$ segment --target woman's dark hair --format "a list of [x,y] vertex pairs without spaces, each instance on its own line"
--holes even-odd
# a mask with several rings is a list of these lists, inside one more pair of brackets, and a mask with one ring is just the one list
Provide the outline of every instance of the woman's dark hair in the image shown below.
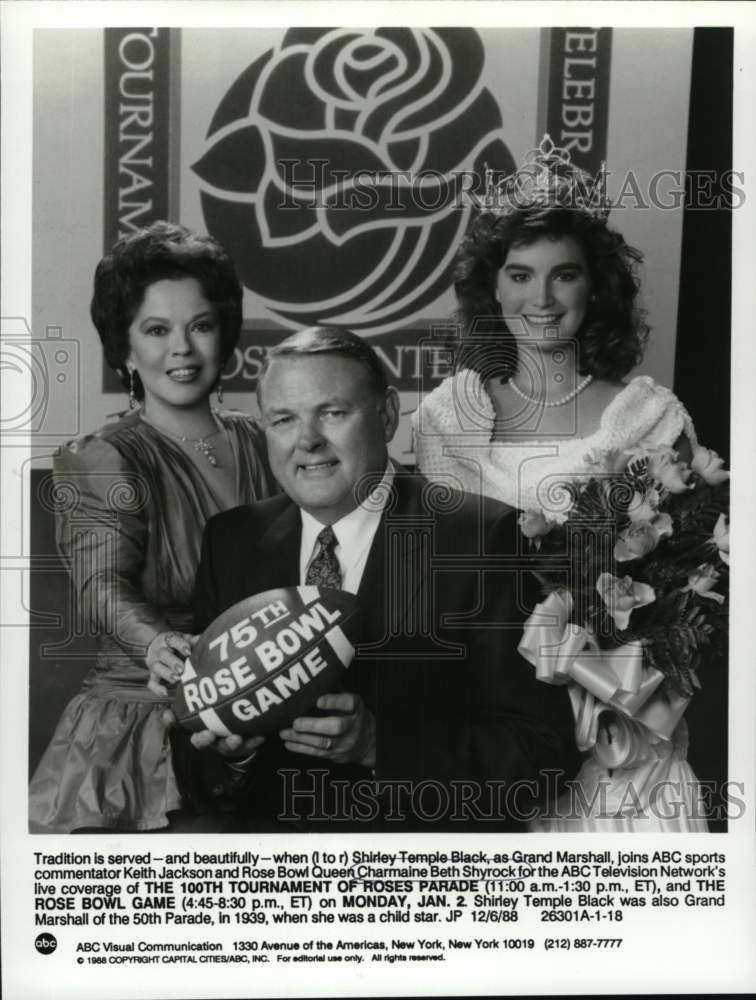
[[503,320],[501,307],[496,298],[497,276],[512,247],[527,246],[542,238],[555,240],[571,236],[579,243],[587,260],[591,283],[591,297],[585,319],[578,333],[580,374],[613,379],[622,377],[641,361],[648,333],[643,313],[636,301],[639,289],[636,269],[642,258],[641,253],[627,244],[620,234],[586,213],[566,208],[516,211],[503,217],[483,212],[474,222],[457,253],[454,285],[458,300],[457,320],[462,329],[461,347],[457,357],[457,367],[472,367],[483,378],[512,375],[517,368],[517,347]]
[[[107,363],[118,373],[125,387],[129,389],[130,377],[125,365],[130,352],[129,328],[142,303],[148,286],[163,279],[195,278],[202,288],[204,295],[218,313],[221,336],[221,353],[223,364],[231,356],[239,338],[242,319],[242,288],[231,259],[220,243],[210,236],[199,236],[183,226],[163,221],[157,221],[149,226],[119,239],[96,267],[90,314],[102,343]],[[140,379],[134,374],[134,394],[140,401],[144,395]]]

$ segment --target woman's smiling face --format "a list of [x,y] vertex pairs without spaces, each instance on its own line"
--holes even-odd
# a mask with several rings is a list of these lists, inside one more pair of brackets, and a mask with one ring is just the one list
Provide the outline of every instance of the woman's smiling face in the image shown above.
[[573,237],[565,236],[557,239],[542,237],[530,244],[511,247],[497,278],[497,293],[508,328],[516,338],[544,347],[556,346],[575,339],[585,318],[591,293],[591,282],[587,261],[580,245]]
[[190,408],[204,403],[217,380],[221,366],[221,338],[220,323],[214,307],[205,297],[201,286],[195,278],[160,279],[146,287],[143,300],[129,328],[130,355],[127,363],[138,372],[144,389],[144,408],[154,416],[162,409]]

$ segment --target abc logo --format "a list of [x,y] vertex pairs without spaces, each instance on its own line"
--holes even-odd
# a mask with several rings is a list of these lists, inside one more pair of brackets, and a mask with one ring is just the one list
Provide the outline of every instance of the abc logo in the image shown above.
[[38,952],[44,955],[51,954],[57,949],[57,940],[53,934],[40,933],[35,940],[35,947]]

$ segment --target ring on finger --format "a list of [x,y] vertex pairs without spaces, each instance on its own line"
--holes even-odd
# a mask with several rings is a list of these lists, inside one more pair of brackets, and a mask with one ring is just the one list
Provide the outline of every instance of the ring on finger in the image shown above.
[[324,749],[325,748],[329,752],[332,748],[333,742],[331,737],[325,737]]

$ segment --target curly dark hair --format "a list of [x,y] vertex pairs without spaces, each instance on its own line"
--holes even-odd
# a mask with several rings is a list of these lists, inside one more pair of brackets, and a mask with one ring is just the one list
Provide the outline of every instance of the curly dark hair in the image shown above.
[[[204,295],[217,311],[220,325],[222,363],[230,357],[239,339],[242,320],[242,288],[231,258],[219,242],[210,236],[200,236],[183,226],[164,221],[156,221],[149,226],[119,239],[96,267],[90,313],[103,346],[106,361],[118,374],[127,390],[131,384],[126,362],[130,352],[129,328],[144,299],[147,286],[164,279],[196,278],[202,288]],[[133,384],[135,397],[140,400],[144,397],[141,381],[135,372]]]
[[642,358],[649,329],[637,301],[639,283],[636,271],[643,254],[627,244],[622,235],[585,213],[566,208],[517,211],[505,216],[483,213],[475,220],[458,251],[455,264],[454,285],[458,301],[457,320],[462,330],[462,340],[457,357],[457,366],[474,368],[483,379],[497,376],[508,377],[517,370],[517,348],[514,338],[506,327],[496,293],[497,276],[512,247],[527,246],[544,237],[553,240],[572,236],[583,249],[589,268],[592,293],[585,319],[578,333],[580,373],[602,378],[617,379],[628,373]]

